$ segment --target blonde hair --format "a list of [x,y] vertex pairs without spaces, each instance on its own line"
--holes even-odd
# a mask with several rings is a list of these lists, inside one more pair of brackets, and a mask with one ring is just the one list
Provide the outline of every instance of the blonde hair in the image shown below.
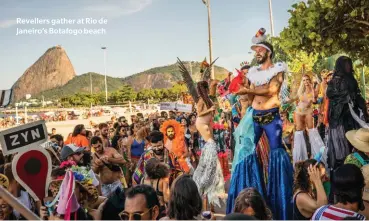
[[306,90],[305,83],[304,85],[303,80],[305,77],[309,78],[309,79],[311,83],[312,79],[310,75],[306,74],[304,74],[301,79],[300,85],[297,93],[298,97],[302,96],[305,92]]

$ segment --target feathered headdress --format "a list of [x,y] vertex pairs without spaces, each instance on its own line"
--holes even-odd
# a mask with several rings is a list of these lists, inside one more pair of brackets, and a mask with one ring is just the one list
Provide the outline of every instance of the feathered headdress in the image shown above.
[[181,74],[183,79],[186,84],[187,88],[193,99],[195,103],[197,103],[199,99],[199,96],[197,91],[196,88],[195,84],[189,72],[182,61],[178,58],[178,64],[180,71]]
[[[198,92],[197,92],[195,84],[191,76],[191,75],[182,61],[177,57],[180,72],[184,81],[185,82],[190,94],[195,102],[196,103],[198,102],[199,98]],[[218,58],[217,58],[209,65],[208,63],[207,65],[206,59],[202,62],[201,66],[206,67],[202,72],[200,71],[202,75],[201,78],[204,80],[210,79],[210,71],[212,66]]]
[[206,58],[207,57],[205,57],[200,66],[200,73],[203,73],[207,67],[208,68],[210,66],[207,61]]
[[252,44],[251,49],[254,50],[255,50],[256,47],[262,47],[266,49],[272,53],[272,57],[274,53],[274,52],[272,47],[270,43],[266,42],[267,36],[265,35],[266,31],[264,28],[260,28],[256,34],[252,39],[253,46]]
[[212,69],[214,64],[217,60],[219,58],[217,58],[209,65],[205,65],[207,64],[206,60],[205,59],[206,64],[203,61],[205,69],[204,68],[203,72],[200,71],[202,75],[201,74],[201,79],[205,81],[209,80],[210,78],[211,80],[211,69]]
[[240,66],[242,70],[245,66],[245,68],[250,68],[250,63],[246,61],[242,62],[241,61]]
[[252,43],[255,44],[257,44],[261,42],[266,41],[266,34],[265,36],[266,30],[264,28],[260,28],[256,34],[252,39]]

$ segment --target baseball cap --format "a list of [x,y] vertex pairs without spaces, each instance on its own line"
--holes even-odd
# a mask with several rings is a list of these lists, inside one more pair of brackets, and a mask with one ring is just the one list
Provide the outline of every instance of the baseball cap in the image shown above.
[[61,151],[61,158],[62,160],[66,160],[68,156],[70,156],[74,154],[83,152],[85,149],[81,147],[78,147],[73,144],[69,144],[69,145],[64,146]]

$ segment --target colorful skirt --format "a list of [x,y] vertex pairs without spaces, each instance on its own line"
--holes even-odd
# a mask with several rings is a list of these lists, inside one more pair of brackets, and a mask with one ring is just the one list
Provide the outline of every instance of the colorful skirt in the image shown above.
[[222,170],[220,163],[218,159],[217,147],[214,141],[210,140],[204,145],[202,152],[199,163],[193,175],[193,179],[197,185],[200,195],[206,195],[210,204],[216,205],[220,207],[221,206],[220,201],[220,196],[223,196],[225,192],[224,185],[224,180]]

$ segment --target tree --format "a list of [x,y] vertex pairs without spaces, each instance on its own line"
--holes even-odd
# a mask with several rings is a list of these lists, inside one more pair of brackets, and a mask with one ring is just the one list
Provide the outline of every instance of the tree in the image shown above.
[[280,35],[282,42],[282,47],[289,53],[296,50],[303,50],[309,53],[314,53],[319,54],[323,57],[327,57],[340,53],[346,53],[355,60],[358,59],[363,60],[365,64],[369,64],[369,0],[308,0],[308,3],[302,2],[292,5],[293,9],[289,10],[291,17],[289,20],[289,26],[282,31]]
[[109,99],[110,102],[119,103],[131,101],[134,101],[136,98],[137,94],[133,89],[131,86],[127,85],[123,85],[120,89],[112,93],[110,98]]

